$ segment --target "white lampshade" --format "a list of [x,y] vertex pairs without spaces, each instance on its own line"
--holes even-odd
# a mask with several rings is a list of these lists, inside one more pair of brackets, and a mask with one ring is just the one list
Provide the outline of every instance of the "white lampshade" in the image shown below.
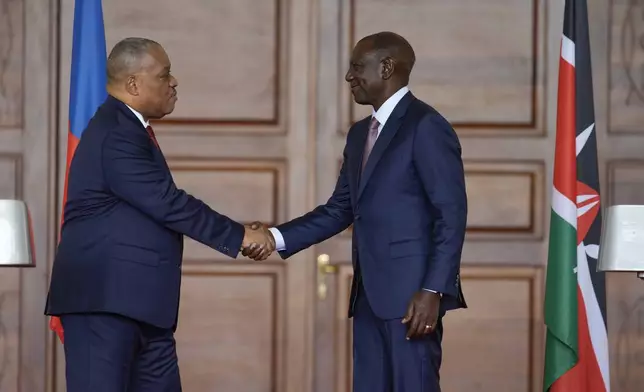
[[31,224],[27,206],[23,201],[17,200],[0,200],[0,267],[35,267],[35,258],[33,252],[33,238]]
[[617,205],[606,208],[602,231],[598,264],[598,270],[616,272],[636,272],[640,278],[644,278],[644,205]]

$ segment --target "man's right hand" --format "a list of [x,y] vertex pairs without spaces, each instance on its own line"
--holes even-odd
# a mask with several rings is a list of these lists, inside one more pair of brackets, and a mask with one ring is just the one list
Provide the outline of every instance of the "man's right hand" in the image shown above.
[[242,244],[242,255],[257,261],[265,260],[276,248],[275,240],[273,236],[265,225],[260,222],[254,222],[250,225],[245,225],[245,232]]

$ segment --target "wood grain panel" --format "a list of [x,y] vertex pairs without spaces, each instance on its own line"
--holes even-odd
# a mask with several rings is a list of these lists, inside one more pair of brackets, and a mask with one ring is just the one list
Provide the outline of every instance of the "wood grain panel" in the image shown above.
[[18,391],[19,375],[20,325],[20,278],[19,271],[15,269],[0,269],[0,392],[11,392]]
[[4,199],[21,198],[21,190],[22,168],[20,156],[11,154],[0,154],[0,199]]
[[608,162],[608,177],[609,205],[616,204],[644,204],[644,160],[630,159],[632,160],[615,160]]
[[18,128],[22,126],[23,94],[24,39],[24,0],[2,0],[0,4],[0,128]]
[[614,0],[610,2],[612,10],[610,24],[611,39],[610,44],[610,71],[609,75],[610,85],[609,132],[623,133],[644,132],[644,125],[642,121],[642,110],[644,110],[644,51],[644,2],[631,0]]
[[543,234],[544,174],[544,166],[542,162],[507,162],[469,161],[464,161],[466,176],[466,184],[468,196],[468,239],[489,239],[493,237],[500,239],[509,238],[523,238],[540,239]]
[[152,8],[148,2],[117,0],[103,3],[108,49],[119,40],[128,36],[142,36],[152,38],[164,46],[170,57],[174,73],[179,82],[178,92],[179,100],[173,113],[164,122],[197,124],[258,126],[275,125],[279,122],[281,0],[268,1],[232,0],[209,2],[198,0],[187,0],[180,2],[169,0],[155,1]]
[[[644,383],[644,374],[641,370],[644,366],[644,299],[643,282],[630,273],[607,273],[607,294],[608,328],[611,357],[611,377],[613,381],[613,387],[625,391],[638,391]],[[644,160],[619,160],[608,162],[608,183],[609,194],[608,205],[623,204],[644,204]]]
[[[230,160],[206,159],[202,160],[175,158],[170,157],[168,161],[177,185],[205,202],[215,210],[239,222],[248,223],[258,220],[270,225],[283,221],[285,206],[285,162],[280,160],[272,161]],[[197,257],[202,254],[204,258],[212,258],[214,251],[190,239],[186,239],[186,253],[192,257]]]
[[176,336],[184,389],[191,391],[278,391],[280,382],[278,374],[278,344],[283,326],[281,298],[282,270],[274,266],[252,271],[238,268],[225,270],[201,267],[184,270],[179,325]]
[[[441,379],[443,389],[451,391],[515,391],[538,392],[541,375],[540,359],[542,326],[541,303],[541,271],[537,268],[485,267],[481,268],[464,268],[462,273],[463,289],[469,308],[453,312],[445,317],[443,343],[444,351]],[[467,369],[467,377],[463,377],[463,369]]]
[[618,387],[613,390],[622,391],[636,391],[641,389],[644,378],[642,371],[644,367],[644,296],[642,292],[642,283],[632,274],[618,274],[610,273],[607,278],[608,284],[607,292],[609,300],[608,317],[610,350],[611,354],[611,374],[612,384]]
[[[487,266],[483,267],[463,267],[461,273],[463,289],[469,308],[451,312],[444,318],[443,361],[441,368],[441,386],[444,390],[456,392],[485,391],[515,391],[538,392],[540,385],[542,337],[542,308],[541,304],[543,277],[542,270],[537,267],[509,267]],[[350,391],[352,380],[352,321],[345,318],[352,273],[351,266],[342,266],[338,275],[337,315],[339,332],[336,338],[337,355],[336,380],[336,392]]]
[[[0,392],[10,392],[18,390],[19,376],[20,314],[20,273],[18,269],[0,268]],[[0,199],[9,199],[20,198],[21,189],[20,182],[22,175],[20,156],[8,155],[0,155]]]
[[[519,130],[524,133],[541,133],[539,115],[543,81],[538,77],[541,64],[539,56],[543,56],[542,43],[541,5],[538,0],[515,2],[492,0],[473,0],[456,2],[404,0],[393,1],[373,0],[346,0],[349,52],[357,40],[369,34],[385,30],[395,31],[408,39],[415,50],[417,59],[410,86],[415,95],[434,106],[449,119],[457,129],[476,128],[479,132],[486,129],[492,132]],[[352,103],[348,88],[344,88],[349,110],[346,119],[356,121],[369,114],[370,108]],[[347,67],[348,58],[341,65]]]

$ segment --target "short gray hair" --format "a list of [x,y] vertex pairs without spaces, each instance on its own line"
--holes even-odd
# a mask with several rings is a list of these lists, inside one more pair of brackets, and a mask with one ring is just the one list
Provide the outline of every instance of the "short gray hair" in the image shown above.
[[160,46],[157,42],[146,38],[134,37],[129,37],[120,41],[114,46],[109,55],[107,61],[107,77],[108,83],[112,83],[121,79],[125,76],[137,71],[142,57],[153,47]]

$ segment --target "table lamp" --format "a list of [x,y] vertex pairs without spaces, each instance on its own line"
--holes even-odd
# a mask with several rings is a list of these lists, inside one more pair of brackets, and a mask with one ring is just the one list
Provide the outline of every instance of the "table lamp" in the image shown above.
[[601,240],[599,250],[598,270],[608,272],[635,272],[640,279],[644,279],[644,205],[616,205],[607,207],[602,227]]
[[33,237],[31,224],[28,209],[25,203],[19,200],[0,200],[0,267],[35,267],[35,258],[33,252]]

